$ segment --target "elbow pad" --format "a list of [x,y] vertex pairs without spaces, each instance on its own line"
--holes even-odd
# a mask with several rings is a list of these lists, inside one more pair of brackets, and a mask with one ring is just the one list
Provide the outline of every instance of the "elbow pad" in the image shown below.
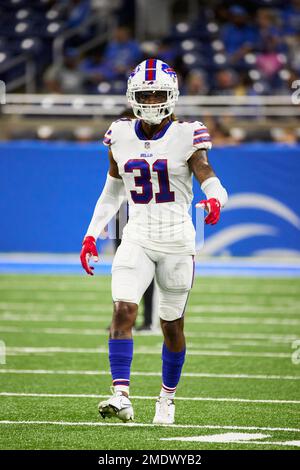
[[213,198],[218,199],[221,205],[221,207],[224,207],[227,202],[228,198],[228,195],[226,190],[222,185],[218,177],[210,177],[203,182],[201,186],[201,189],[206,196],[207,199]]
[[102,192],[96,204],[92,218],[86,234],[85,236],[92,236],[97,239],[105,227],[114,216],[116,214],[125,198],[125,190],[123,180],[118,178],[115,178],[107,174],[106,182]]

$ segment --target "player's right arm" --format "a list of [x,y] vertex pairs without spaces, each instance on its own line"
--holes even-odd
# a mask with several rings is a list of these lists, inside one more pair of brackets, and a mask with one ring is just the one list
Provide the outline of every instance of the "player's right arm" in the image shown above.
[[118,211],[125,197],[125,190],[122,178],[120,177],[117,164],[113,157],[112,149],[109,149],[109,169],[105,185],[101,194],[96,204],[92,218],[83,241],[80,257],[81,263],[88,275],[93,275],[93,267],[89,266],[89,261],[92,256],[97,263],[98,259],[98,254],[96,246],[96,241],[103,230],[108,223]]

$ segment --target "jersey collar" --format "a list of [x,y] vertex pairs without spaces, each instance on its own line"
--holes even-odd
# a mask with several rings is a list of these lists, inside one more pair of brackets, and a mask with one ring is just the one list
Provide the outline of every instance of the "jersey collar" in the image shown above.
[[157,140],[164,136],[166,132],[173,122],[172,120],[169,120],[159,132],[158,132],[150,139],[146,136],[143,130],[141,120],[137,120],[135,124],[135,130],[137,137],[141,140],[145,140],[149,141],[150,140]]

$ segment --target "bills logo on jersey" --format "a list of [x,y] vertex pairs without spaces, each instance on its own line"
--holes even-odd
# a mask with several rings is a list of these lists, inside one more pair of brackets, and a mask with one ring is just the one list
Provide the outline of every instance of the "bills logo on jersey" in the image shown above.
[[153,157],[153,154],[151,153],[141,153],[140,156],[142,158],[149,158]]

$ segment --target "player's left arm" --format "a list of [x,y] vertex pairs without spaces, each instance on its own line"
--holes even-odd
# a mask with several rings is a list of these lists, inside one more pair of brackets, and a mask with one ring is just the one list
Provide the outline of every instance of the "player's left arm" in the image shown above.
[[205,219],[205,223],[213,225],[217,223],[220,217],[220,210],[226,203],[228,199],[227,191],[222,185],[211,166],[208,159],[207,152],[205,149],[197,149],[188,160],[188,164],[191,172],[193,173],[200,184],[202,191],[206,194],[206,199],[199,202],[196,206],[204,208],[209,213]]

